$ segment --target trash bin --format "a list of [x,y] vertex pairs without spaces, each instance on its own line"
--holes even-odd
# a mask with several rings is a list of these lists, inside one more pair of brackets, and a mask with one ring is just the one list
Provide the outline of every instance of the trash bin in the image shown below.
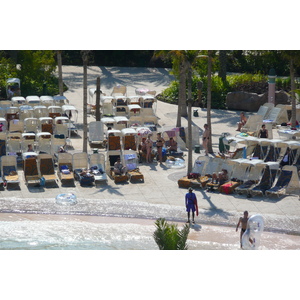
[[199,116],[198,111],[198,109],[194,109],[193,111],[193,115],[194,117],[198,117]]
[[195,153],[200,153],[200,145],[195,145]]
[[230,147],[229,145],[225,145],[223,141],[223,138],[227,136],[227,133],[222,133],[219,139],[219,151],[220,153],[224,153],[228,152]]

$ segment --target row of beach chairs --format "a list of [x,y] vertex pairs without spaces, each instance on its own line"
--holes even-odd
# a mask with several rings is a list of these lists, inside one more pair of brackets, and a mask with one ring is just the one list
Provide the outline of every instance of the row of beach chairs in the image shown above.
[[[60,180],[62,185],[74,185],[76,179],[82,185],[90,185],[94,183],[102,182],[107,180],[105,169],[105,159],[104,154],[98,153],[94,153],[89,155],[86,153],[76,153],[72,154],[68,153],[59,153],[58,156],[57,170],[56,170],[53,156],[49,154],[39,154],[32,152],[24,153],[23,162],[23,169],[25,182],[28,186],[33,185],[43,185],[56,186],[58,181]],[[16,156],[8,156],[1,156],[1,179],[0,184],[7,186],[20,184],[20,178],[17,166],[17,161]]]
[[[210,185],[211,188],[215,187],[217,189],[221,192],[231,193],[235,192],[240,193],[245,193],[251,196],[255,196],[260,194],[268,196],[273,195],[281,196],[286,194],[293,193],[299,194],[300,189],[298,171],[296,166],[287,165],[282,168],[279,168],[279,162],[265,162],[261,160],[239,159],[230,159],[224,160],[220,158],[202,157],[198,157],[195,162],[194,167],[190,176],[186,176],[178,180],[179,187],[186,188],[190,186],[196,188],[205,188]],[[222,169],[226,169],[228,173],[228,181],[222,186],[211,183],[211,179],[214,173],[218,174]]]

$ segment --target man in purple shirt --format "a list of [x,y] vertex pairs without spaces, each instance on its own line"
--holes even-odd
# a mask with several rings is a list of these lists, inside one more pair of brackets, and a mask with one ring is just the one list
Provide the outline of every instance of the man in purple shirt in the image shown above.
[[185,202],[188,219],[189,220],[185,223],[190,223],[190,211],[192,211],[192,222],[193,224],[195,223],[194,219],[195,213],[196,210],[196,214],[198,217],[198,211],[197,198],[195,194],[194,192],[193,194],[193,190],[190,186],[188,194],[187,192],[185,196]]

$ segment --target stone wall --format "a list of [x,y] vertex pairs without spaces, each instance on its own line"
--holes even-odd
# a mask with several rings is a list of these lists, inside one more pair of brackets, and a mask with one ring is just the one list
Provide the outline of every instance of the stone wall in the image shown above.
[[[239,110],[251,112],[257,112],[260,106],[267,102],[268,102],[268,93],[260,94],[259,94],[240,91],[238,92],[231,92],[227,94],[226,99],[226,104],[228,109],[231,110]],[[275,94],[275,106],[278,104],[290,104],[289,100],[289,96],[286,92],[282,91],[276,91]]]

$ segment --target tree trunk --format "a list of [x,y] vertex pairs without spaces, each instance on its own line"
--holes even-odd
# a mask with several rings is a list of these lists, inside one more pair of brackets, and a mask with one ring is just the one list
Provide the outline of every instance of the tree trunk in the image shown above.
[[191,123],[192,115],[192,81],[191,83],[192,75],[192,71],[191,66],[189,66],[188,71],[188,163],[187,174],[190,174],[192,171],[192,150],[193,152],[192,145],[192,127]]
[[186,71],[183,64],[181,64],[179,78],[179,92],[178,107],[177,120],[176,127],[181,127],[181,118],[184,114],[183,115],[184,106],[186,111]]
[[292,109],[291,119],[292,127],[295,127],[296,125],[296,103],[295,92],[294,92],[296,88],[295,83],[295,76],[294,65],[293,58],[290,58],[290,69],[291,87]]
[[212,140],[211,135],[212,137],[211,118],[211,84],[212,64],[211,51],[208,51],[208,64],[207,83],[207,122],[210,134],[209,140],[208,143],[208,149],[209,153],[213,153],[212,146]]
[[219,61],[220,63],[218,75],[222,80],[224,84],[226,81],[226,77],[227,69],[226,64],[227,66],[227,51],[225,50],[219,50]]
[[62,57],[61,55],[62,51],[61,50],[57,50],[57,56],[58,72],[59,88],[59,95],[62,96],[63,96],[63,85],[62,68]]
[[83,152],[87,152],[87,138],[88,140],[87,133],[87,68],[88,56],[85,50],[83,54],[82,53],[83,61]]
[[100,121],[101,120],[100,107],[100,77],[97,77],[96,94],[96,114],[95,112],[96,121]]

